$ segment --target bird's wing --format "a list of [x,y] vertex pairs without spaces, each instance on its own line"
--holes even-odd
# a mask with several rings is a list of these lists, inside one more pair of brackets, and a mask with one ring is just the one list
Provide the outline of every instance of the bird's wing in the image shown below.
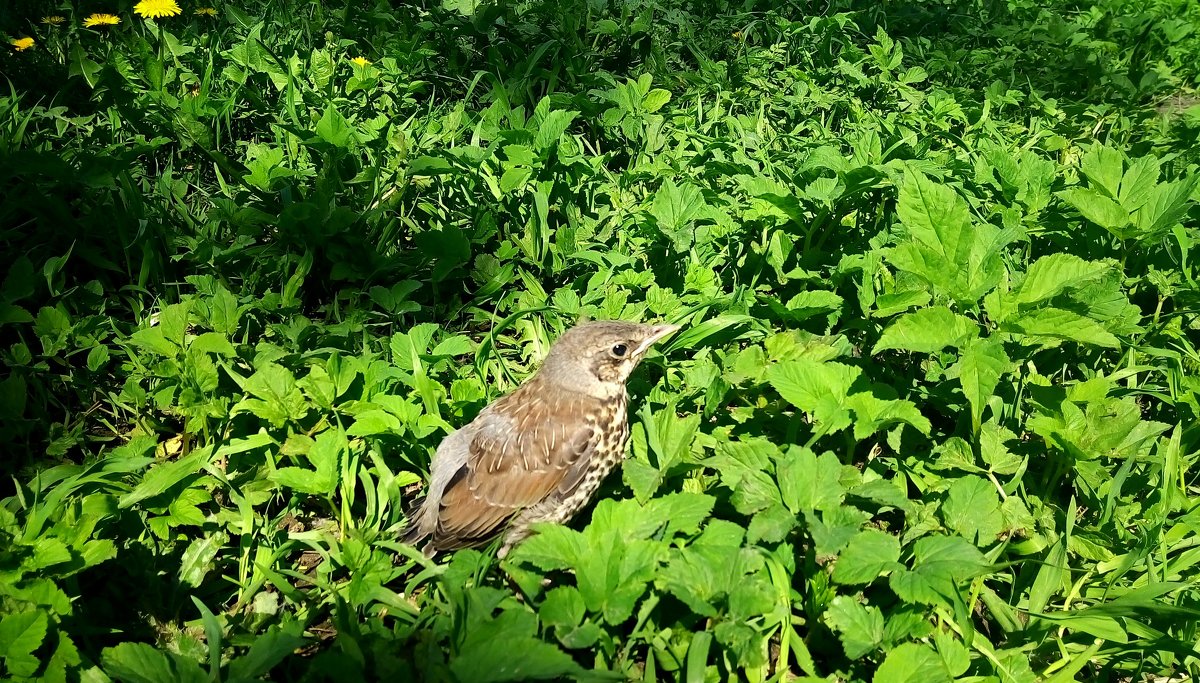
[[466,463],[453,476],[442,493],[434,536],[434,544],[443,548],[459,547],[489,537],[520,510],[538,504],[554,493],[572,491],[582,478],[600,437],[593,400],[584,396],[564,398],[553,402],[541,400],[536,392],[519,390],[485,410],[471,426],[474,430]]

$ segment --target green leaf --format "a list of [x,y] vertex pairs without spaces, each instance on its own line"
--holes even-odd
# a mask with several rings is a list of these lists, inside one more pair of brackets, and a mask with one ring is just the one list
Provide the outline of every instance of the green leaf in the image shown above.
[[152,327],[135,331],[129,338],[129,342],[136,347],[143,349],[164,357],[173,358],[179,353],[180,348],[166,339],[160,327]]
[[180,562],[180,568],[178,574],[181,582],[194,587],[200,586],[204,578],[215,566],[215,559],[217,555],[229,539],[227,533],[217,532],[206,536],[194,539],[184,552]]
[[1062,341],[1072,341],[1107,348],[1118,348],[1120,344],[1119,340],[1099,323],[1091,319],[1069,311],[1055,308],[1041,308],[1029,312],[1003,325],[1002,330],[1020,332],[1025,337],[1017,337],[1022,344],[1043,344],[1056,345]]
[[315,126],[314,131],[319,139],[337,148],[350,149],[357,140],[357,136],[353,128],[331,102],[326,108],[321,118]]
[[289,420],[300,420],[308,413],[308,405],[291,371],[275,363],[265,362],[244,382],[243,389],[256,398],[252,399],[244,399],[234,408],[234,412],[250,412],[279,428]]
[[647,93],[643,99],[642,104],[644,111],[651,113],[656,112],[668,103],[671,98],[671,93],[665,89],[655,88]]
[[86,364],[88,369],[93,372],[97,371],[108,362],[110,355],[108,348],[102,345],[95,345],[89,352],[86,359]]
[[1066,252],[1053,254],[1040,258],[1031,265],[1021,283],[1011,295],[1017,305],[1033,304],[1054,297],[1067,288],[1073,288],[1101,278],[1109,272],[1110,267],[1103,263],[1087,261]]
[[401,432],[402,424],[399,418],[384,410],[372,409],[355,415],[355,421],[346,432],[352,436],[368,436],[380,434],[395,434]]
[[35,675],[40,665],[40,660],[32,654],[40,647],[46,636],[49,622],[47,612],[40,610],[32,610],[7,614],[0,621],[0,653],[9,672],[14,675],[29,677]]
[[959,583],[988,571],[988,565],[979,549],[961,537],[935,535],[919,539],[914,545],[914,560],[911,570],[898,570],[891,575],[890,584],[894,592],[905,602],[932,605],[947,605],[956,600]]
[[1191,196],[1200,181],[1200,175],[1193,175],[1185,179],[1156,185],[1150,193],[1145,203],[1135,215],[1134,220],[1140,231],[1139,238],[1146,241],[1158,239],[1184,217],[1192,203]]
[[124,683],[160,683],[164,681],[172,681],[178,683],[207,683],[210,679],[201,669],[197,662],[172,652],[164,652],[144,643],[128,642],[102,650],[101,662],[106,674]]
[[898,562],[900,554],[900,544],[898,539],[892,535],[877,529],[865,529],[850,539],[849,543],[839,556],[832,577],[835,582],[849,585],[870,583],[884,574],[900,566]]
[[972,425],[980,425],[983,410],[999,383],[1000,378],[1011,369],[1012,363],[999,340],[995,338],[977,340],[963,348],[957,363],[948,369],[947,377],[959,379],[963,392],[971,406]]
[[884,642],[884,618],[878,608],[863,604],[848,595],[839,595],[830,602],[823,616],[825,623],[838,634],[848,659],[855,660],[876,649]]
[[1113,200],[1092,189],[1075,187],[1058,192],[1058,196],[1079,211],[1085,218],[1109,231],[1120,239],[1125,239],[1132,235],[1129,229],[1130,223],[1130,214]]
[[546,149],[557,143],[563,134],[570,126],[579,113],[575,111],[554,110],[549,112],[539,125],[534,144],[537,149],[542,150]]
[[942,505],[942,513],[945,524],[976,545],[983,547],[990,545],[1004,528],[1004,519],[1001,513],[999,496],[995,487],[990,481],[974,475],[965,475],[954,480],[951,484],[945,501]]
[[668,178],[655,194],[650,213],[655,218],[657,226],[664,234],[671,239],[676,251],[683,252],[690,248],[694,240],[693,222],[707,215],[708,207],[699,189],[690,184],[678,185],[672,180]]
[[120,498],[118,505],[119,509],[127,509],[139,502],[162,494],[183,482],[190,477],[200,474],[211,459],[211,448],[207,447],[198,450],[176,461],[156,465],[149,470],[138,485],[131,491]]
[[937,652],[927,645],[909,642],[901,644],[889,652],[887,656],[876,671],[872,681],[876,683],[948,683],[953,680],[944,662]]
[[265,632],[256,637],[246,653],[230,662],[228,679],[231,683],[258,680],[305,643],[302,623],[292,622],[281,625],[271,625]]
[[1122,173],[1124,161],[1124,154],[1120,151],[1096,142],[1091,145],[1082,156],[1080,162],[1080,169],[1093,186],[1097,187],[1105,193],[1108,198],[1116,199],[1119,195],[1119,186],[1122,180]]
[[829,432],[839,431],[852,423],[846,403],[850,388],[862,372],[859,368],[832,362],[819,362],[806,359],[798,359],[778,363],[768,368],[765,374],[768,382],[789,403],[811,414],[814,420]]
[[846,492],[840,482],[841,463],[833,453],[825,453],[819,458],[808,448],[793,448],[777,463],[777,474],[783,502],[793,513],[830,509],[839,505]]
[[466,631],[462,645],[450,659],[449,667],[456,680],[483,683],[496,683],[508,681],[559,680],[580,674],[581,670],[571,657],[536,636],[536,618],[530,613],[515,609],[510,609],[503,612],[495,619],[474,625]]
[[897,349],[913,351],[921,353],[935,353],[949,346],[959,347],[979,335],[979,327],[974,321],[964,316],[956,314],[946,307],[933,307],[906,314],[900,317],[885,330],[872,350],[872,355],[887,349]]

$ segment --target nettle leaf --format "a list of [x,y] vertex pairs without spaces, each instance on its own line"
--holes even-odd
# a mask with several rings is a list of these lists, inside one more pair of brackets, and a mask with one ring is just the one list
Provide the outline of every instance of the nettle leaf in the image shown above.
[[575,111],[554,110],[549,112],[539,125],[534,144],[537,149],[542,150],[546,149],[557,143],[563,134],[580,113]]
[[905,602],[932,605],[947,605],[957,601],[956,593],[961,582],[989,571],[989,566],[979,549],[961,537],[936,535],[921,538],[914,544],[913,551],[914,557],[911,570],[899,569],[891,575],[889,583],[895,593]]
[[1130,214],[1115,201],[1090,188],[1074,187],[1058,192],[1058,196],[1077,210],[1088,220],[1104,228],[1120,239],[1126,239],[1133,235]]
[[913,427],[923,434],[928,435],[932,428],[930,421],[921,414],[913,402],[901,399],[890,400],[878,398],[867,392],[861,392],[849,396],[845,404],[854,412],[854,437],[860,441],[888,426],[899,423],[904,423]]
[[894,322],[885,330],[872,350],[872,354],[878,354],[881,350],[892,349],[908,350],[923,353],[935,353],[949,346],[958,347],[979,336],[979,326],[972,319],[954,313],[948,308],[939,306],[924,309],[903,315]]
[[996,488],[989,480],[973,475],[965,475],[954,480],[941,507],[942,516],[946,525],[976,545],[983,547],[990,545],[1004,528],[1004,518],[1001,512],[1000,500]]
[[948,369],[946,377],[959,379],[963,392],[971,406],[973,425],[979,425],[983,411],[999,383],[1000,378],[1011,369],[1012,363],[999,340],[994,338],[976,340],[962,349],[958,362]]
[[291,371],[273,362],[265,362],[243,383],[243,389],[256,398],[245,398],[234,407],[233,412],[249,412],[262,419],[269,421],[273,426],[280,427],[290,420],[300,420],[308,413],[308,405]]
[[863,604],[854,598],[846,595],[838,595],[829,604],[823,616],[825,623],[838,634],[847,658],[854,660],[878,648],[884,642],[884,617],[878,608]]
[[516,681],[561,679],[575,676],[583,672],[570,656],[537,636],[537,620],[533,614],[522,609],[516,608],[503,611],[496,618],[474,623],[467,629],[462,643],[450,660],[450,669],[456,680],[489,683]]
[[1008,321],[1001,325],[1001,331],[1018,333],[1017,340],[1026,345],[1058,346],[1062,341],[1070,341],[1107,348],[1118,348],[1120,344],[1118,338],[1096,321],[1073,312],[1056,308],[1040,308],[1028,312]]
[[202,671],[199,664],[194,660],[172,652],[159,650],[145,643],[129,642],[105,649],[100,657],[104,672],[124,683],[159,683],[163,681],[174,681],[180,683],[206,683],[210,677]]
[[1011,294],[1013,301],[1018,305],[1034,304],[1052,298],[1068,288],[1074,288],[1103,277],[1109,272],[1110,266],[1104,263],[1088,261],[1068,253],[1057,253],[1040,258],[1031,265],[1021,283]]
[[1155,240],[1181,220],[1192,203],[1191,196],[1200,181],[1200,175],[1193,175],[1185,179],[1156,185],[1149,193],[1144,204],[1134,216],[1134,221],[1140,232],[1139,238],[1143,240]]
[[926,644],[909,642],[901,644],[889,652],[886,658],[876,671],[872,681],[876,683],[950,683],[953,679],[942,658],[933,648]]
[[1124,154],[1119,150],[1108,147],[1097,142],[1090,145],[1080,159],[1080,170],[1091,184],[1099,188],[1110,198],[1115,199],[1119,197],[1119,187],[1123,176]]
[[792,448],[786,456],[781,456],[777,465],[777,478],[783,502],[793,513],[810,513],[814,511],[831,509],[839,505],[844,497],[845,491],[840,482],[841,463],[833,453],[825,453],[819,458],[808,448]]
[[332,429],[322,432],[308,450],[307,458],[314,465],[315,470],[297,467],[283,467],[270,474],[271,480],[298,492],[313,495],[330,495],[336,490],[339,483],[340,462],[349,445],[345,434],[339,429]]
[[900,244],[888,251],[887,258],[896,267],[920,277],[942,294],[964,305],[973,305],[1000,282],[1004,272],[1001,256],[1003,248],[1015,238],[1015,232],[985,224],[975,225],[972,221],[966,201],[951,188],[934,182],[920,172],[906,169],[897,204],[897,214],[912,240]]
[[36,673],[40,665],[40,659],[32,654],[39,648],[46,636],[49,622],[47,612],[40,610],[32,610],[7,614],[0,619],[0,653],[9,673],[18,676],[31,677]]
[[893,535],[877,529],[865,529],[853,536],[838,558],[831,578],[838,583],[853,585],[870,583],[881,576],[895,569],[903,567],[898,562],[900,555],[900,544],[898,538]]
[[709,208],[699,189],[690,184],[678,185],[671,179],[667,179],[660,188],[656,191],[650,212],[655,219],[657,226],[672,242],[677,252],[685,252],[691,247],[695,239],[694,222],[708,215]]
[[818,362],[806,359],[797,359],[778,363],[768,368],[765,374],[768,382],[786,401],[808,413],[829,432],[834,432],[851,425],[851,418],[846,402],[850,388],[862,372],[859,368],[833,362]]

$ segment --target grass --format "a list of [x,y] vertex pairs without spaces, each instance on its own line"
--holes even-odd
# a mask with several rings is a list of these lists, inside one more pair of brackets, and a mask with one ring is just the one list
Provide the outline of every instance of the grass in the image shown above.
[[[8,3],[1,9],[0,94],[0,429],[6,490],[0,505],[0,675],[12,680],[602,680],[1123,681],[1200,675],[1200,567],[1198,483],[1200,140],[1200,7],[1186,0],[806,2],[538,1],[326,4],[273,0],[183,5],[181,15],[148,22],[119,0],[108,3]],[[581,317],[662,320],[685,325],[631,380],[631,453],[592,505],[568,526],[548,526],[500,562],[489,547],[430,560],[395,540],[441,438],[530,374],[555,337]],[[84,28],[92,12],[114,13],[120,24]]]

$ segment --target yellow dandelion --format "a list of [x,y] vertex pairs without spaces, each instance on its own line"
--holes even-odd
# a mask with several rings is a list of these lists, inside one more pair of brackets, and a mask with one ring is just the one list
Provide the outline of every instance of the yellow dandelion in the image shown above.
[[182,12],[180,5],[174,0],[140,0],[134,7],[133,12],[146,19],[154,19],[177,16]]
[[371,62],[365,58],[361,56],[357,56],[349,60],[354,64],[360,67],[364,67],[367,65],[371,64]]
[[12,47],[17,51],[24,51],[34,46],[35,40],[31,37],[26,36],[26,37],[17,38],[10,41]]
[[83,25],[90,28],[95,27],[116,25],[120,23],[120,18],[116,15],[101,13],[95,13],[85,18]]
[[742,35],[740,31],[736,31],[732,33],[732,37],[735,39],[740,39]]
[[40,19],[41,23],[49,25],[59,25],[65,23],[65,17],[58,15],[51,15],[49,16],[45,16]]
[[218,14],[215,9],[211,7],[201,7],[194,10],[194,15],[201,16],[214,17]]

